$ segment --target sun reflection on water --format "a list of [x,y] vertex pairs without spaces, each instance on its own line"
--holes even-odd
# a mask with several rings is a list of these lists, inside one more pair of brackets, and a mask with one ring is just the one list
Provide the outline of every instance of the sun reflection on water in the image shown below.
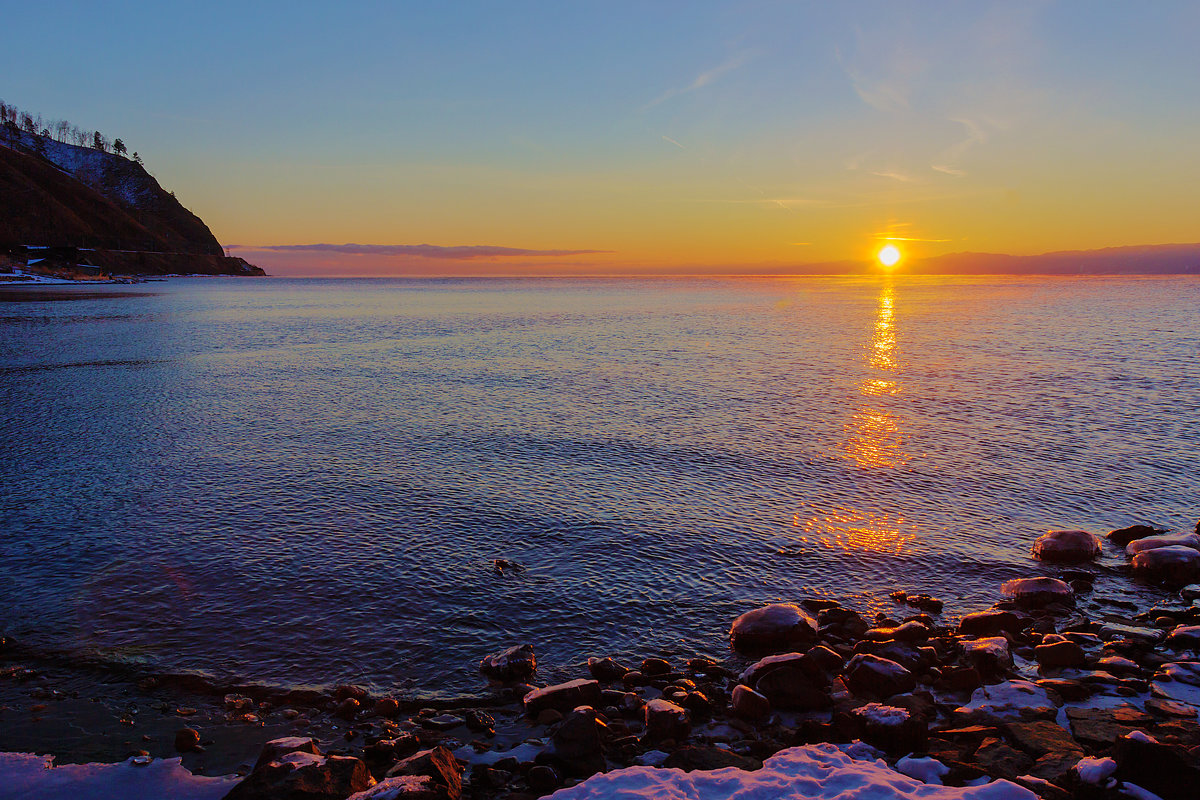
[[802,520],[799,514],[794,517],[793,526],[801,529],[800,542],[849,551],[853,550],[895,554],[900,554],[906,546],[917,538],[906,519],[900,514],[876,513],[845,507],[838,507],[829,513]]

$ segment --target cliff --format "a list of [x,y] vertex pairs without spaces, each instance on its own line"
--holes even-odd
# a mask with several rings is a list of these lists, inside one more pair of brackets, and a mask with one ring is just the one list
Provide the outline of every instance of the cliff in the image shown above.
[[137,163],[120,156],[23,133],[12,143],[0,135],[0,250],[20,254],[26,246],[49,247],[65,253],[72,248],[88,250],[86,262],[128,274],[196,273],[217,274],[264,274],[241,259],[226,258],[218,241],[202,220],[183,206]]

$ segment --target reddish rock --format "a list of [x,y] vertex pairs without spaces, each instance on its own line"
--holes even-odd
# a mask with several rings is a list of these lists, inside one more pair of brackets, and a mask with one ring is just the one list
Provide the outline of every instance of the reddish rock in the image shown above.
[[[1153,718],[1130,704],[1109,709],[1095,709],[1068,707],[1066,713],[1075,739],[1093,747],[1102,748],[1113,745],[1119,738],[1139,729],[1149,729],[1153,724]],[[1191,712],[1195,716],[1195,708]]]
[[659,741],[670,739],[679,742],[687,738],[691,729],[691,720],[688,711],[672,702],[661,698],[648,701],[644,709],[644,718],[647,734],[652,740]]
[[745,652],[765,652],[795,649],[797,645],[811,644],[817,638],[817,623],[809,614],[794,604],[771,604],[739,615],[731,626],[730,637],[732,646],[737,650]]
[[963,617],[959,624],[959,633],[963,635],[984,637],[997,635],[1003,632],[1018,633],[1022,628],[1021,618],[1009,611],[994,610],[972,613]]
[[1035,763],[1035,759],[997,739],[986,739],[974,753],[974,762],[989,775],[1008,780],[1013,780],[1029,771]]
[[1138,524],[1111,531],[1106,536],[1115,544],[1124,547],[1133,541],[1151,536],[1167,533],[1167,529],[1160,529],[1155,527]]
[[915,676],[907,669],[895,661],[866,654],[857,654],[847,664],[844,676],[847,686],[854,694],[884,699],[898,693],[910,691],[916,686]]
[[1013,599],[1017,605],[1026,608],[1041,608],[1053,603],[1074,605],[1074,594],[1068,584],[1061,580],[1045,577],[1034,577],[1032,578],[1016,579],[1005,582],[1001,587],[1002,592]]
[[731,712],[736,716],[752,722],[762,721],[770,712],[771,708],[770,701],[764,696],[746,686],[740,684],[733,689],[731,700]]
[[1083,667],[1086,662],[1085,652],[1078,644],[1065,640],[1039,645],[1034,649],[1035,657],[1040,666],[1052,668],[1073,667]]
[[619,680],[632,670],[619,664],[611,658],[588,658],[588,670],[594,679],[607,683]]
[[440,745],[434,748],[416,753],[400,761],[387,771],[386,777],[405,776],[425,776],[430,778],[438,785],[444,787],[450,800],[458,800],[462,792],[462,768],[448,748]]
[[1008,738],[1018,748],[1037,758],[1047,754],[1069,752],[1076,753],[1076,761],[1084,755],[1082,747],[1073,739],[1068,731],[1055,723],[1047,720],[1033,720],[1008,722],[1003,726]]
[[480,670],[490,677],[502,681],[514,681],[525,680],[536,671],[536,658],[532,644],[524,644],[510,647],[500,652],[485,657],[480,664]]
[[352,794],[366,790],[376,784],[364,762],[357,758],[336,756],[324,756],[298,750],[280,756],[257,767],[225,796],[224,800],[342,800]]

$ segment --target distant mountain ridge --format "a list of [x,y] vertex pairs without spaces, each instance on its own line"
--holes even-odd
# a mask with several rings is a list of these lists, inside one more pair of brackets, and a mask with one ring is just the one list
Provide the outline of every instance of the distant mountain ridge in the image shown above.
[[921,273],[979,274],[1200,274],[1200,243],[1122,246],[1088,250],[1057,251],[1025,256],[970,252],[952,253],[913,261],[909,271]]
[[165,190],[139,163],[116,154],[54,140],[49,137],[22,131],[15,137],[0,137],[0,249],[14,254],[26,247],[75,248],[93,251],[88,261],[116,272],[152,274],[187,272],[218,274],[263,274],[260,269],[239,258],[226,257],[220,244],[205,223]]

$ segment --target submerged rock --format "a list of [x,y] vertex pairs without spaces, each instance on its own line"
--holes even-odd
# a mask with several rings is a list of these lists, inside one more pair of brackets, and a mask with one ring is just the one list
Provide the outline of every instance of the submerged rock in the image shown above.
[[480,670],[490,677],[503,681],[525,680],[536,671],[536,658],[532,644],[524,644],[510,647],[500,652],[485,657],[480,664]]
[[1073,563],[1091,560],[1100,552],[1101,546],[1100,540],[1089,532],[1078,530],[1053,530],[1039,537],[1035,542],[1032,549],[1033,555],[1041,560],[1064,563]]
[[745,652],[781,651],[812,643],[817,637],[817,623],[809,614],[796,605],[779,603],[766,606],[743,613],[733,622],[730,632],[731,643],[734,649]]
[[1113,543],[1123,547],[1135,540],[1142,539],[1151,536],[1167,533],[1167,529],[1162,529],[1151,526],[1138,524],[1111,531],[1106,535]]

